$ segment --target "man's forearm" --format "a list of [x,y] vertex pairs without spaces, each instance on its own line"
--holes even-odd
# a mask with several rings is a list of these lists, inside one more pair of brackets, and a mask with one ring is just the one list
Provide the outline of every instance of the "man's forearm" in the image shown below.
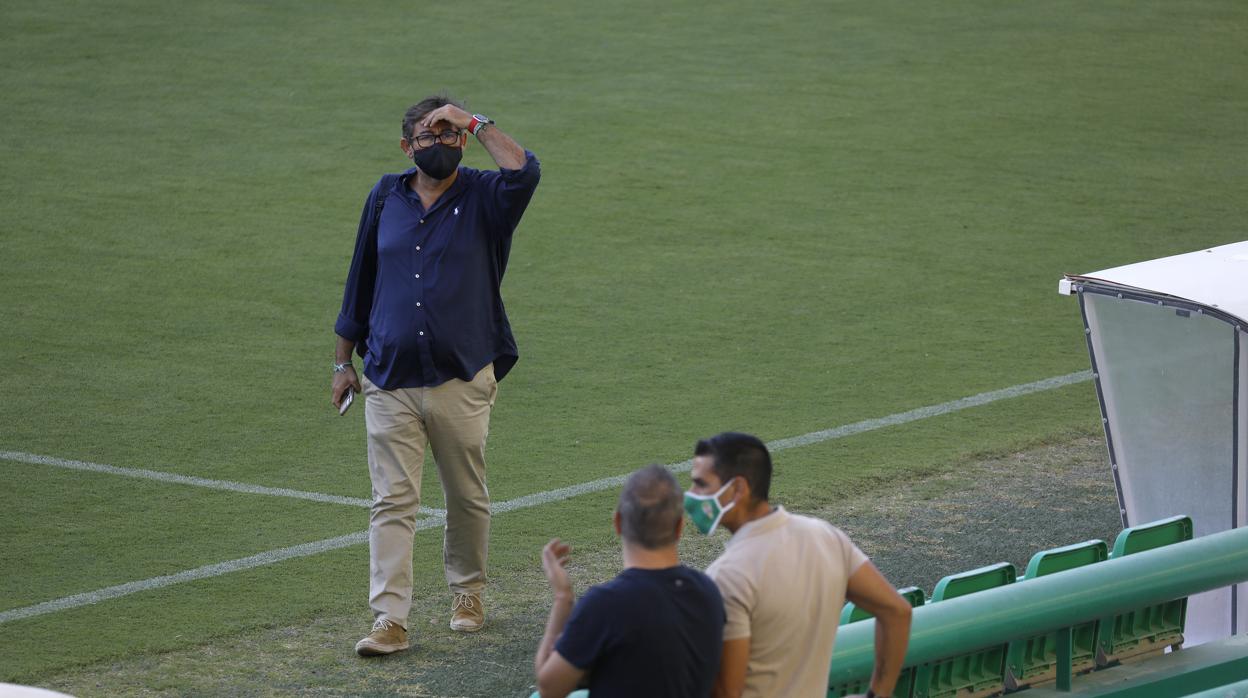
[[545,632],[536,654],[534,662],[535,676],[539,675],[543,666],[553,651],[555,643],[562,632],[573,607],[573,598],[571,594],[564,595],[556,593],[548,619]]
[[902,667],[907,650],[910,630],[911,611],[908,606],[889,613],[877,615],[875,627],[875,664],[870,686],[878,696],[892,696]]
[[335,363],[341,364],[350,363],[352,355],[356,342],[337,335],[336,334],[335,357]]
[[520,169],[525,164],[525,151],[516,141],[493,125],[488,125],[478,132],[478,139],[499,167],[506,169]]

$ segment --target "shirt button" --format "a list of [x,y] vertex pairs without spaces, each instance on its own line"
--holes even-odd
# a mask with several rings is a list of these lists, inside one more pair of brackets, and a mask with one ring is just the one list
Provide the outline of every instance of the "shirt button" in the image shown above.
[[421,302],[416,302],[416,306],[419,307],[423,306],[422,305]]
[[422,336],[424,336],[425,333],[423,331],[419,331],[419,335]]
[[426,221],[424,219],[420,219],[419,223],[422,224]]
[[420,278],[420,274],[414,274],[415,278],[419,279]]
[[416,251],[420,251],[421,249],[421,247],[419,245],[415,247]]

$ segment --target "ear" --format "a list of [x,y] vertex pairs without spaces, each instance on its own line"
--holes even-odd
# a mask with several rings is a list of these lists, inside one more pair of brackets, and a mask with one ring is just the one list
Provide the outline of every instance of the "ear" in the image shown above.
[[622,518],[620,513],[617,509],[613,515],[613,522],[615,531],[618,536],[622,536]]
[[410,159],[413,155],[412,147],[409,141],[405,138],[400,138],[400,147],[406,157]]
[[461,150],[465,151],[468,149],[469,141],[469,135],[467,131],[460,135],[461,141]]
[[733,479],[736,485],[736,489],[733,495],[733,499],[739,508],[744,507],[752,500],[752,494],[749,483],[744,477],[739,476]]

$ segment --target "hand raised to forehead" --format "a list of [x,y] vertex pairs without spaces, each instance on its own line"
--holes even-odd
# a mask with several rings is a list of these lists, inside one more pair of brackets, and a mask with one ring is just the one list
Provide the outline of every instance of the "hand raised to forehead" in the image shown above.
[[420,123],[422,127],[431,128],[439,121],[445,121],[458,129],[468,128],[472,120],[471,114],[452,104],[446,104],[432,111],[424,117]]

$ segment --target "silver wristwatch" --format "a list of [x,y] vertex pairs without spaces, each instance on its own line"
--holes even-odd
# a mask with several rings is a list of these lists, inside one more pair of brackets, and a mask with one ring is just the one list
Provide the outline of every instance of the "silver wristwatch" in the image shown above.
[[349,368],[353,368],[353,364],[349,361],[344,363],[333,363],[333,374],[345,373]]
[[469,126],[469,130],[473,135],[477,135],[486,127],[494,124],[495,122],[490,118],[480,114],[473,114]]

